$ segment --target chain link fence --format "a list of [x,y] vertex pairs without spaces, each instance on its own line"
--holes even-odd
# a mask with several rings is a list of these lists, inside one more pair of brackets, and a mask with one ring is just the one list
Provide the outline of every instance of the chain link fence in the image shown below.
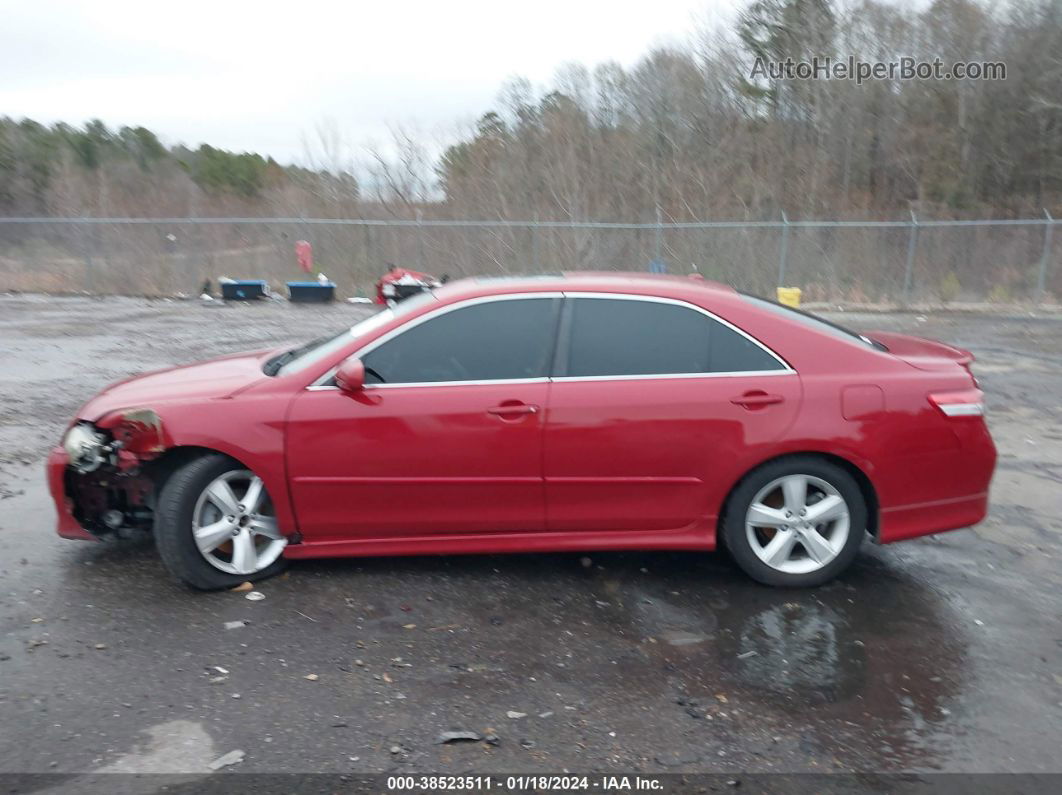
[[388,262],[452,278],[477,274],[536,273],[569,270],[664,270],[678,274],[694,273],[766,296],[777,286],[801,287],[805,300],[871,304],[1055,302],[1062,296],[1062,270],[1052,236],[1058,221],[1045,212],[1042,218],[972,221],[909,219],[890,221],[770,221],[677,223],[636,223],[256,218],[0,218],[0,290],[162,296],[197,294],[204,281],[222,278],[265,279],[280,293],[286,281],[300,279],[293,247],[298,239],[312,242],[315,268],[337,283],[340,295],[368,295]]

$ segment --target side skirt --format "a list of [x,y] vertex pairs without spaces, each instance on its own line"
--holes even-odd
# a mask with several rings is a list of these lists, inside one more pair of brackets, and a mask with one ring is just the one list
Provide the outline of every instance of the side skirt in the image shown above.
[[440,554],[481,554],[605,550],[712,550],[716,548],[715,517],[675,531],[661,532],[620,531],[572,533],[534,533],[474,534],[371,539],[350,539],[289,544],[285,549],[284,556],[293,559],[332,557],[435,555]]

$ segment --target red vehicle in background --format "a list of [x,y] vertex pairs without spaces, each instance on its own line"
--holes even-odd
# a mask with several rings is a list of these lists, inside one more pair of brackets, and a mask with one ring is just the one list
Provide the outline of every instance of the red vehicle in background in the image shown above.
[[417,294],[432,289],[440,284],[439,280],[430,275],[389,264],[387,272],[375,283],[377,292],[376,303],[383,305],[396,303]]
[[985,517],[996,455],[968,352],[934,341],[881,331],[858,334],[804,313],[706,281],[664,276],[613,273],[461,280],[390,307],[336,335],[296,348],[248,353],[142,375],[110,386],[83,406],[49,459],[48,472],[62,537],[87,539],[149,530],[169,571],[196,588],[222,588],[276,574],[286,558],[607,549],[726,549],[749,576],[771,585],[806,586],[826,582],[850,566],[866,536],[885,543],[967,526]]

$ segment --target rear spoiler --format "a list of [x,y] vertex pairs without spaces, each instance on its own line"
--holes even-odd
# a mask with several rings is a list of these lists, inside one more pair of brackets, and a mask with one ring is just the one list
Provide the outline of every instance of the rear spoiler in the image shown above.
[[974,360],[974,356],[970,351],[932,340],[897,333],[872,331],[863,333],[867,338],[885,345],[889,353],[919,369],[934,370],[954,364],[967,368]]

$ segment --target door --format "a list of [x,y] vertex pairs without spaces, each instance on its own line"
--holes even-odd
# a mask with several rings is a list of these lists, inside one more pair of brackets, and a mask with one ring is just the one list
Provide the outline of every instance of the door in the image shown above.
[[352,395],[334,388],[311,387],[295,399],[288,421],[288,468],[298,523],[307,540],[319,541],[448,533],[535,531],[544,529],[544,496],[541,464],[544,408],[549,387],[547,373],[552,356],[560,296],[501,296],[461,303],[417,319],[358,353],[366,369],[366,388]]
[[750,446],[778,439],[795,418],[801,392],[798,376],[783,361],[749,336],[695,306],[665,299],[589,294],[568,298],[562,323],[558,368],[550,393],[544,451],[548,529],[552,531],[657,530],[684,528],[712,513],[722,487]]

